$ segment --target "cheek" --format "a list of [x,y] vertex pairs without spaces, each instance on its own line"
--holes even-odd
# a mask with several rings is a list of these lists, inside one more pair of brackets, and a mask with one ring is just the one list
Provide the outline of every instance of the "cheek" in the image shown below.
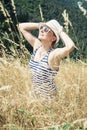
[[52,41],[54,38],[53,34],[50,33],[49,35],[49,39]]
[[44,35],[40,32],[39,31],[38,37],[42,37]]

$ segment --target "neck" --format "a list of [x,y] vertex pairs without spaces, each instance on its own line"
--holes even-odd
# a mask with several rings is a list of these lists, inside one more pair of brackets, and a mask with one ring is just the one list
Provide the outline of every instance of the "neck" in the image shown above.
[[41,46],[43,50],[47,51],[52,48],[50,43],[46,43],[42,42],[42,46]]

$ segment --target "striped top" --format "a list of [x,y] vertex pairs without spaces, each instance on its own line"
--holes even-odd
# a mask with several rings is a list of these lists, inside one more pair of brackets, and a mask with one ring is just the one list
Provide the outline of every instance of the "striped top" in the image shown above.
[[39,62],[35,61],[34,60],[35,55],[38,49],[36,49],[33,53],[29,63],[30,67],[30,69],[32,76],[32,89],[34,93],[35,96],[41,97],[47,99],[47,98],[51,98],[56,96],[57,89],[55,85],[54,78],[58,71],[54,70],[51,70],[51,69],[48,64],[48,57],[50,53],[53,49],[49,50],[47,53]]

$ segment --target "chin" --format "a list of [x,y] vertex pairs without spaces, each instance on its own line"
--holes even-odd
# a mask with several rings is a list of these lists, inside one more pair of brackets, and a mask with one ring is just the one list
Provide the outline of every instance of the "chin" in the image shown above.
[[39,36],[38,39],[43,40],[44,40],[44,37],[43,36]]

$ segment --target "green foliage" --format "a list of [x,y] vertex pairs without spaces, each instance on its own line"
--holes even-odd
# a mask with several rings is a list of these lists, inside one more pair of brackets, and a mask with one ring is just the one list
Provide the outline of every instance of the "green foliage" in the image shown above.
[[[87,35],[86,37],[87,31],[87,21],[86,17],[82,15],[82,13],[79,9],[77,5],[78,0],[77,1],[73,0],[74,1],[54,0],[55,1],[50,0],[46,1],[47,0],[43,0],[37,1],[39,0],[33,1],[31,3],[31,0],[27,0],[26,2],[22,0],[22,2],[21,2],[17,0],[15,0],[16,6],[17,6],[17,10],[18,18],[20,22],[27,21],[32,21],[37,22],[42,20],[40,15],[39,4],[40,4],[42,9],[44,20],[45,18],[45,21],[56,18],[64,27],[64,20],[62,14],[64,10],[65,9],[66,9],[69,15],[69,18],[72,23],[73,27],[74,28],[69,27],[69,34],[71,38],[72,38],[76,45],[78,49],[78,50],[75,49],[73,53],[72,52],[71,56],[76,59],[77,58],[82,59],[86,58],[87,50],[86,44],[87,40]],[[62,45],[61,40],[59,43],[61,47]],[[22,15],[20,17],[20,13],[21,12]],[[20,10],[20,12],[19,13],[19,8]]]
[[21,130],[15,125],[11,125],[10,128],[12,130]]
[[64,130],[69,130],[70,126],[71,128],[71,123],[69,123],[65,124],[62,128]]
[[25,59],[29,57],[29,54],[24,44],[23,43],[23,39],[21,33],[19,31],[18,26],[17,28],[18,21],[16,13],[16,8],[14,4],[14,1],[6,1],[2,0],[4,1],[0,2],[0,9],[1,7],[0,14],[1,21],[0,26],[0,51],[1,49],[0,54],[3,57],[8,57],[6,58],[10,57],[19,58],[23,58]]
[[73,123],[66,123],[66,124],[60,127],[56,126],[52,127],[53,128],[48,128],[48,130],[71,130],[69,129],[78,130],[83,130],[83,127],[75,127],[73,126],[72,128]]
[[34,127],[36,122],[36,121],[35,117],[31,114],[29,113],[31,112],[24,110],[26,109],[20,109],[22,108],[18,109],[18,110],[14,112],[14,116],[15,120],[19,123],[21,123],[22,128],[27,128],[27,126],[29,123],[31,127]]
[[[44,0],[17,0],[13,1],[15,2],[13,5],[11,0],[7,1],[2,0],[1,4],[2,3],[4,11],[0,10],[0,17],[1,21],[0,26],[0,37],[1,35],[0,42],[0,49],[5,51],[6,54],[11,55],[15,57],[20,57],[21,54],[23,54],[23,58],[25,54],[27,58],[29,54],[27,51],[27,49],[31,52],[32,52],[32,48],[20,34],[20,33],[16,25],[19,22],[26,22],[30,21],[35,22],[41,22],[42,20],[40,12],[39,4],[41,7],[44,19],[44,21],[47,21],[51,19],[55,19],[57,20],[65,27],[64,23],[64,19],[62,15],[63,11],[66,9],[67,12],[69,16],[69,20],[71,21],[73,27],[69,26],[69,32],[68,32],[70,36],[73,40],[78,49],[78,51],[76,48],[70,56],[74,58],[75,59],[87,59],[87,45],[86,47],[87,41],[87,19],[80,10],[77,4],[77,2],[80,0],[71,0],[73,1],[67,0]],[[86,3],[82,0],[83,4],[83,6],[87,9]],[[62,47],[62,42],[60,41],[58,46]],[[0,51],[1,55],[4,55],[3,52],[4,51]],[[38,32],[34,31],[34,35],[37,35],[37,33]],[[23,51],[26,50],[26,53]]]

